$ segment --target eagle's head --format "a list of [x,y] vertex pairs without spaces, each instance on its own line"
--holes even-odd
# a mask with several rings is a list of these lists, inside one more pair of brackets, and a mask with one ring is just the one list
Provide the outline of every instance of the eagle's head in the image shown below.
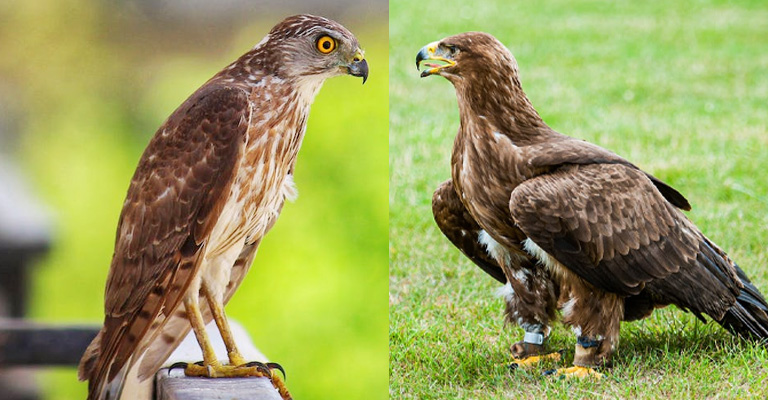
[[456,90],[460,114],[462,121],[475,118],[491,124],[497,132],[507,129],[517,129],[546,126],[523,92],[519,78],[517,62],[510,51],[492,35],[481,32],[467,32],[445,38],[439,41],[431,43],[421,48],[416,57],[417,70],[423,65],[428,67],[420,73],[421,77],[436,75],[443,76],[453,84]]
[[468,78],[481,77],[493,77],[497,75],[508,76],[517,74],[517,63],[508,49],[490,34],[479,32],[468,32],[451,36],[424,46],[418,53],[416,59],[417,70],[422,64],[429,68],[421,72],[421,77],[426,77],[432,75],[440,75],[451,81],[454,85]]
[[320,82],[331,77],[346,74],[363,78],[363,84],[368,76],[368,65],[363,52],[355,36],[339,23],[322,17],[304,14],[292,16],[287,18],[272,28],[268,35],[261,40],[248,55],[248,63],[251,67],[283,79],[308,82]]

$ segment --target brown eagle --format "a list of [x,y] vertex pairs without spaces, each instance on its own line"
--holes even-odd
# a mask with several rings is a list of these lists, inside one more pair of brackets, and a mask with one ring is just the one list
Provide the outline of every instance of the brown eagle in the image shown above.
[[[83,355],[79,370],[80,380],[89,380],[89,399],[119,398],[123,376],[136,363],[140,381],[152,376],[192,328],[203,352],[203,365],[188,364],[186,374],[198,376],[268,376],[285,398],[291,397],[272,369],[273,365],[246,363],[233,340],[223,308],[238,287],[254,259],[259,243],[275,222],[286,200],[297,196],[293,181],[294,164],[305,132],[307,118],[315,96],[326,78],[346,74],[367,79],[368,66],[355,36],[337,22],[311,15],[296,15],[281,21],[253,48],[209,80],[176,109],[155,134],[141,158],[130,185],[118,224],[115,248],[106,287],[104,326]],[[229,365],[218,362],[203,326],[214,319],[229,353]]]
[[571,326],[577,338],[573,367],[558,372],[582,376],[607,363],[618,343],[620,322],[645,318],[656,308],[674,304],[704,320],[702,314],[708,315],[732,333],[762,339],[768,338],[768,306],[763,296],[725,252],[703,235],[680,210],[690,210],[690,204],[679,192],[615,154],[598,146],[557,133],[544,123],[522,90],[514,57],[497,39],[487,33],[471,32],[449,37],[421,48],[416,58],[417,67],[429,60],[420,76],[440,75],[455,85],[461,122],[451,158],[451,180],[444,182],[433,195],[433,214],[440,229],[466,256],[505,286],[506,318],[524,328],[524,339],[511,347],[514,358],[529,360],[542,353],[558,308],[562,313],[564,323]]

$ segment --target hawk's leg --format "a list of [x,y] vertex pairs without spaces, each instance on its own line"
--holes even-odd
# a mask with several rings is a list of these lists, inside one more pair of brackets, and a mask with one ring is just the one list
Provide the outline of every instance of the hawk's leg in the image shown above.
[[212,312],[213,318],[219,330],[228,353],[228,357],[231,365],[238,366],[245,364],[245,360],[238,350],[231,332],[231,329],[220,301],[217,300],[204,283],[201,288],[201,292],[206,299]]
[[[197,301],[190,296],[186,296],[184,303],[187,315],[196,338],[201,348],[206,372],[202,374],[194,374],[197,375],[214,376],[214,370],[222,366],[217,358],[214,350],[210,343],[209,337],[205,328],[205,324],[200,310]],[[189,369],[191,365],[186,368]]]
[[187,376],[221,377],[245,377],[249,376],[269,378],[272,383],[284,399],[292,399],[290,394],[282,381],[272,368],[274,364],[252,363],[247,363],[237,349],[221,303],[210,292],[203,282],[201,290],[209,305],[213,316],[227,349],[230,365],[222,365],[217,358],[205,329],[205,324],[196,298],[188,295],[184,302],[185,307],[194,332],[203,353],[203,365],[193,364],[188,364],[184,371]]

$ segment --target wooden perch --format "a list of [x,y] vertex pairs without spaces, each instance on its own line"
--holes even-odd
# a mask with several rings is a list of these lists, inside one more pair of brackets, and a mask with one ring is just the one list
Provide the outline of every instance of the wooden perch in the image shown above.
[[166,368],[158,372],[156,376],[156,391],[155,400],[221,400],[242,399],[265,400],[281,400],[281,396],[275,389],[268,378],[220,378],[212,379],[208,378],[186,377],[181,369],[175,369],[171,372]]

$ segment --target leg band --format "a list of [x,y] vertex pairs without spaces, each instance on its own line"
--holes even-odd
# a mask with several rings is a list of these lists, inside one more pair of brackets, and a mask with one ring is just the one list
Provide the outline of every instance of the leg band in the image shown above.
[[523,342],[526,343],[538,345],[542,345],[544,343],[545,337],[543,333],[537,332],[525,332],[524,339],[523,337]]

